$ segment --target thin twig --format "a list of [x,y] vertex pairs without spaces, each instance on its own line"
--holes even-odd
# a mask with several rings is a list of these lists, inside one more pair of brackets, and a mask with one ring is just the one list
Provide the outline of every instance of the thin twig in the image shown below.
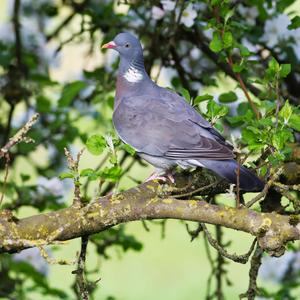
[[252,199],[246,203],[246,207],[249,208],[257,202],[259,201],[259,202],[263,201],[266,196],[268,192],[268,191],[273,184],[274,181],[280,176],[283,171],[283,168],[279,168],[273,175],[267,183],[262,191],[256,196]]
[[69,169],[73,172],[75,176],[74,177],[73,182],[74,180],[74,194],[73,205],[83,206],[82,205],[82,200],[80,188],[80,178],[78,168],[80,159],[85,149],[86,148],[82,148],[77,154],[76,159],[73,158],[70,152],[67,148],[64,148],[65,154],[67,158],[68,164]]
[[10,103],[10,109],[9,111],[7,123],[4,134],[2,146],[3,144],[4,146],[7,141],[10,135],[12,119],[15,107],[15,105]]
[[212,247],[216,249],[220,254],[229,259],[239,263],[243,264],[247,263],[256,243],[256,238],[253,242],[248,252],[242,255],[233,254],[229,254],[223,247],[218,244],[218,243],[212,236],[204,223],[201,223],[202,228],[205,233],[208,240]]
[[240,205],[240,160],[239,155],[237,161],[238,165],[237,163],[238,166],[236,170],[237,177],[236,186],[236,207],[238,208]]
[[15,37],[15,42],[16,60],[18,68],[21,69],[22,65],[22,43],[20,29],[20,22],[19,18],[20,6],[20,0],[15,0],[14,4],[13,17],[13,21]]
[[46,260],[48,264],[55,265],[74,265],[75,263],[75,259],[74,261],[70,261],[59,259],[58,260],[51,257],[49,255],[45,249],[42,245],[37,245],[37,247],[39,250],[42,257]]
[[256,249],[251,259],[251,266],[249,272],[249,285],[247,291],[239,296],[241,298],[239,299],[246,298],[249,300],[254,300],[257,293],[257,280],[258,272],[262,262],[261,261],[263,253],[263,251],[259,246],[257,243]]
[[190,231],[189,226],[187,223],[186,226],[187,231],[191,237],[191,242],[196,238],[198,237],[201,231],[203,231],[201,223],[198,223],[198,225],[196,229],[195,230],[191,230]]
[[22,141],[28,142],[33,140],[26,139],[26,135],[31,128],[37,120],[39,116],[39,114],[37,113],[32,116],[32,117],[13,137],[9,139],[5,146],[0,149],[0,158],[5,156],[10,148],[19,143]]
[[89,298],[89,294],[87,284],[84,277],[86,257],[87,247],[89,239],[89,236],[83,236],[81,239],[81,251],[78,259],[77,270],[73,271],[72,274],[76,274],[76,281],[78,292],[82,298],[84,300],[88,300]]
[[[223,288],[223,278],[225,274],[224,263],[225,265],[224,257],[223,255],[219,250],[217,256],[216,275],[216,288],[215,293],[217,300],[222,300],[224,299]],[[224,246],[222,242],[223,234],[221,227],[218,225],[214,228],[216,228],[216,240],[217,244],[221,247],[222,250]]]
[[9,166],[10,158],[8,153],[6,153],[5,158],[6,158],[5,167],[5,173],[3,183],[1,196],[0,201],[0,207],[4,198],[6,188],[7,180],[9,172]]
[[174,198],[180,198],[188,196],[190,196],[197,193],[201,191],[203,191],[212,187],[219,184],[220,182],[221,181],[217,181],[215,182],[214,182],[206,186],[203,186],[199,188],[183,194],[173,195],[171,196]]

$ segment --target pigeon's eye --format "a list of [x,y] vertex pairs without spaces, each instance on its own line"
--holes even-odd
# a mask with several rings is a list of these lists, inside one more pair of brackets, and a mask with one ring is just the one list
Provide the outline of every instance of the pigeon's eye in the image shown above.
[[128,44],[127,42],[125,45],[126,48],[129,48],[130,46],[129,42]]

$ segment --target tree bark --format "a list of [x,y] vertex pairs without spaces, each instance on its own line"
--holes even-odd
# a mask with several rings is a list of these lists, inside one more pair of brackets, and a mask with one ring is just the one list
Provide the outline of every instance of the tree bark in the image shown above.
[[115,195],[100,198],[83,207],[76,205],[54,212],[46,213],[16,220],[8,211],[2,211],[0,218],[0,252],[15,252],[33,246],[49,244],[72,239],[82,236],[89,235],[105,230],[115,225],[131,221],[150,219],[179,219],[219,225],[245,232],[257,237],[260,247],[273,255],[282,255],[286,242],[300,239],[300,225],[298,216],[287,216],[274,213],[262,213],[246,208],[236,208],[219,205],[213,205],[201,200],[179,200],[171,197],[164,192],[164,186],[160,185],[155,181],[151,181]]

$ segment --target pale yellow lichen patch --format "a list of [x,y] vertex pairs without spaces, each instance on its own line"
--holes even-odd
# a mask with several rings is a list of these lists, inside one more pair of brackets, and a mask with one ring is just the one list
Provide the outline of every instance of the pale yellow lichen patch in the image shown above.
[[130,213],[131,212],[131,208],[130,204],[129,204],[125,206],[123,210],[123,213],[126,215]]
[[101,219],[102,218],[106,215],[105,210],[101,209],[99,211]]
[[269,218],[264,218],[260,227],[262,227],[267,228],[265,227],[269,228],[271,226],[272,222],[273,221]]
[[163,199],[162,202],[166,204],[170,204],[174,201],[173,200],[169,198],[170,199]]
[[117,204],[121,203],[122,200],[124,200],[124,196],[122,194],[118,194],[113,196],[112,196],[110,200],[111,203],[113,204]]
[[151,198],[148,202],[147,200],[146,206],[153,204],[159,201],[159,198],[158,197],[155,197]]
[[[156,188],[152,185],[150,184],[146,186],[148,187],[147,188],[153,192],[156,192]],[[155,181],[156,181],[156,180],[155,179]],[[158,181],[157,182],[158,184]]]
[[111,198],[111,200],[110,200],[112,204],[118,204],[122,202],[118,199],[116,198],[115,198]]
[[197,201],[195,200],[188,200],[188,204],[190,208],[195,208],[197,205]]
[[[97,218],[99,216],[99,212],[98,211],[96,212],[91,212],[87,214],[87,218],[92,219]],[[103,210],[100,210],[100,216],[102,211]]]

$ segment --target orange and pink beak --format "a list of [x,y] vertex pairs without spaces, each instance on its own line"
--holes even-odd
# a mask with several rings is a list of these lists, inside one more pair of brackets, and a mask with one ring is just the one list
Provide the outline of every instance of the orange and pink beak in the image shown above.
[[110,42],[103,45],[102,46],[101,48],[104,49],[102,48],[113,49],[117,47],[117,46],[115,42],[113,41]]

